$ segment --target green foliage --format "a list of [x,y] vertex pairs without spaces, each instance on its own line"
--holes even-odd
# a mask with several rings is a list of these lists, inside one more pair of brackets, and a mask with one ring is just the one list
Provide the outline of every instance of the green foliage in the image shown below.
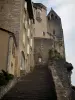
[[0,86],[5,85],[7,84],[7,80],[5,80],[5,77],[3,73],[0,73]]
[[5,72],[3,69],[2,71],[5,77],[5,79],[9,81],[10,80],[14,78],[14,76],[13,75],[8,73],[9,72]]
[[2,71],[0,74],[0,86],[6,85],[9,81],[10,80],[11,80],[15,77],[13,75],[8,73],[3,70]]
[[53,49],[50,49],[49,52],[49,58],[52,58],[50,59],[54,58]]
[[59,59],[62,59],[62,57],[58,51],[56,50],[50,49],[49,52],[49,59],[57,59],[55,60]]

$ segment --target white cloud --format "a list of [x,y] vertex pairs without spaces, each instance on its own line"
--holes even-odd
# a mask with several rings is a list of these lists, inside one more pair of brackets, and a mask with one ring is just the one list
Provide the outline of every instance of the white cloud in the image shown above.
[[[62,26],[63,26],[64,34],[66,39],[69,37],[69,35],[72,35],[72,34],[71,32],[74,25],[73,25],[74,20],[73,17],[72,17],[74,13],[72,12],[73,11],[73,7],[74,5],[73,4],[63,5],[64,6],[58,7],[57,9],[55,9],[56,11],[59,15],[61,17],[62,20]],[[68,36],[67,36],[68,35]]]

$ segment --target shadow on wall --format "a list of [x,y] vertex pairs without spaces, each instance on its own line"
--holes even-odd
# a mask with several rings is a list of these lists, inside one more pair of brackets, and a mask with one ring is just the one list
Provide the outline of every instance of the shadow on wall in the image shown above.
[[50,88],[51,86],[50,90],[51,100],[57,100],[57,96],[55,86],[54,82],[50,68],[49,70],[48,68],[49,72],[49,76],[51,77],[48,77],[50,82],[49,81],[50,84]]

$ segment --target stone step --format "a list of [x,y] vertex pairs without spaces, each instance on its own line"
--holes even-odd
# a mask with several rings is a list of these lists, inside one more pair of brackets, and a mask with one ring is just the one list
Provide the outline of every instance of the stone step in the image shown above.
[[33,73],[31,73],[25,76],[21,77],[19,81],[15,86],[16,87],[14,87],[1,99],[4,100],[57,100],[56,95],[54,88],[54,87],[53,83],[54,84],[52,80],[52,77],[48,69],[49,68],[44,67],[40,68],[40,66],[37,70],[37,68],[34,69]]

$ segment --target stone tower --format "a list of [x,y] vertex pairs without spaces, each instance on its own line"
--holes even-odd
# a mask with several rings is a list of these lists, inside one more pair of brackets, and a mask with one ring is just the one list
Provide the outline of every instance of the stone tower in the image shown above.
[[53,36],[54,46],[55,49],[59,52],[61,56],[65,58],[65,53],[64,42],[63,31],[61,21],[61,19],[52,8],[51,9],[48,15],[47,16],[47,29],[49,30],[46,30],[50,33],[49,34]]
[[60,17],[57,15],[55,11],[51,8],[51,10],[47,16],[47,26],[48,32],[53,38],[53,44],[52,48],[57,51],[60,55],[61,58],[57,59],[49,59],[49,67],[51,71],[52,75],[55,85],[57,96],[57,100],[72,100],[72,96],[70,95],[72,95],[71,82],[71,75],[73,67],[72,66],[70,63],[66,62],[65,55],[64,40],[63,31]]

